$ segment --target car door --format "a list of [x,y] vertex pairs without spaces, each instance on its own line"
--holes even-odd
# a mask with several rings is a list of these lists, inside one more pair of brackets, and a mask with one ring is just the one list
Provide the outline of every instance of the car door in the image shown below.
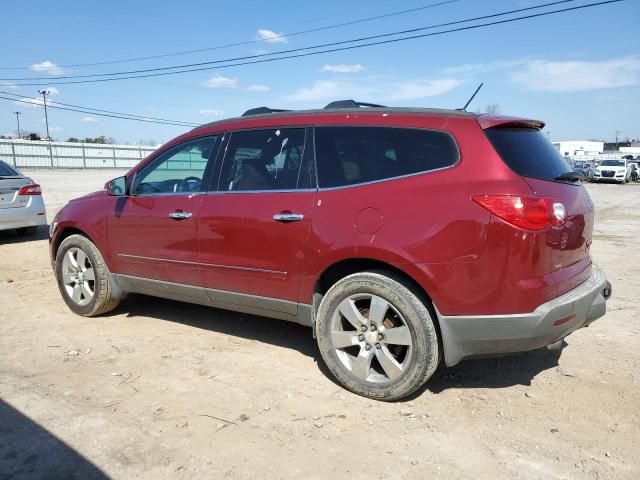
[[214,157],[219,136],[207,136],[183,142],[160,154],[135,174],[127,196],[117,198],[116,206],[108,221],[109,237],[115,273],[127,276],[193,285],[199,285],[200,279],[197,267],[198,246],[197,242],[198,216],[207,178],[210,173],[209,159]]
[[298,314],[298,295],[307,239],[310,233],[311,217],[316,189],[312,174],[308,129],[299,127],[238,131],[228,134],[226,141],[220,149],[220,164],[217,188],[206,195],[202,201],[199,225],[199,260],[202,282],[210,299],[224,306],[228,304],[252,308],[266,309],[291,315]]

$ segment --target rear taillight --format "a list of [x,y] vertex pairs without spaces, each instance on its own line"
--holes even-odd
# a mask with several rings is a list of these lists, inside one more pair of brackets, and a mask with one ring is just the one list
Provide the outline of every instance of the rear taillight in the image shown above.
[[41,195],[42,191],[40,185],[36,184],[29,184],[31,185],[26,185],[20,188],[18,195],[28,196],[29,195]]
[[515,226],[529,230],[542,230],[550,226],[554,226],[561,225],[566,219],[566,210],[563,204],[550,198],[531,196],[527,196],[496,194],[485,194],[472,196],[473,201],[503,220]]

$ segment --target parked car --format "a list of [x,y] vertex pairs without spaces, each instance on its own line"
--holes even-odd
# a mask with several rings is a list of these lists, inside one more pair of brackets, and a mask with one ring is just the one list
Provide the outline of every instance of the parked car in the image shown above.
[[341,100],[321,110],[302,111],[250,110],[242,117],[203,125],[169,142],[123,176],[106,183],[104,190],[70,201],[51,222],[50,255],[62,297],[72,311],[86,317],[112,311],[129,291],[286,320],[310,326],[327,367],[341,384],[355,393],[383,400],[400,399],[419,389],[432,375],[442,358],[448,367],[470,357],[526,351],[558,343],[569,334],[604,315],[612,287],[590,257],[594,216],[593,203],[575,173],[541,132],[544,122],[451,110],[388,108]]
[[580,161],[573,162],[573,170],[581,174],[582,174],[587,181],[591,181],[593,177],[593,172],[594,168],[591,162]]
[[4,161],[0,160],[0,230],[15,229],[19,235],[31,235],[36,233],[38,225],[47,225],[45,205],[42,198],[40,185],[36,184],[32,179],[26,176]]
[[629,166],[631,170],[630,175],[630,177],[631,181],[636,182],[640,181],[640,166],[638,162],[629,162]]
[[592,181],[596,182],[605,181],[614,181],[623,184],[629,182],[631,175],[631,169],[626,159],[621,159],[617,160],[604,160],[595,168]]

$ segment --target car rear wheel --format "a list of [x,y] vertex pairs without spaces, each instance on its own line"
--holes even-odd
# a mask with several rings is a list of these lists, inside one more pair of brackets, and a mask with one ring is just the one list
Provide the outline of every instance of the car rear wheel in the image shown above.
[[102,256],[96,246],[84,236],[78,235],[71,235],[62,242],[56,254],[56,275],[59,288],[65,302],[74,313],[84,316],[96,316],[110,311],[116,308],[119,303],[119,299],[114,298],[112,294],[113,290],[109,273]]
[[368,397],[387,401],[398,400],[414,392],[426,383],[436,369],[439,361],[439,350],[437,334],[433,318],[419,294],[408,282],[391,272],[381,271],[369,271],[350,275],[340,280],[325,294],[319,308],[317,318],[317,339],[321,354],[328,368],[339,382],[350,391]]

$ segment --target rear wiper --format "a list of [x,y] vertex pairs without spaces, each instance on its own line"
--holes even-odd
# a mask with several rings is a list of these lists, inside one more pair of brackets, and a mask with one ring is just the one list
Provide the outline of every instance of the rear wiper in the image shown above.
[[572,172],[566,172],[559,175],[554,178],[555,181],[561,181],[565,180],[574,181],[581,181],[585,179],[584,175],[580,173],[575,171],[570,171]]

